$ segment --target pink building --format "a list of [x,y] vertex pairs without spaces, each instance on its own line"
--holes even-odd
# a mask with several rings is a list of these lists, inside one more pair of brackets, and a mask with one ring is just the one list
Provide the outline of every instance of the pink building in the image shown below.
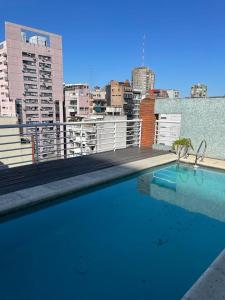
[[89,114],[89,96],[90,98],[89,88],[88,84],[85,83],[81,84],[66,84],[64,87],[64,120],[67,121],[73,121],[75,116],[85,116]]
[[61,36],[32,28],[11,23],[5,22],[5,41],[0,44],[0,114],[3,116],[18,116],[20,122],[32,124],[38,122],[50,122],[63,121],[63,83],[62,60],[62,41]]

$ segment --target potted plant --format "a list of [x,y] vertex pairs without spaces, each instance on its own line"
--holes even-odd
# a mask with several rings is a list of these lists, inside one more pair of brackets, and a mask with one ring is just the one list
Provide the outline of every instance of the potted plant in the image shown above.
[[176,153],[178,157],[178,161],[181,157],[187,157],[188,155],[188,151],[191,147],[192,150],[194,150],[192,144],[191,139],[189,138],[180,138],[176,140],[175,140],[172,145],[172,148]]

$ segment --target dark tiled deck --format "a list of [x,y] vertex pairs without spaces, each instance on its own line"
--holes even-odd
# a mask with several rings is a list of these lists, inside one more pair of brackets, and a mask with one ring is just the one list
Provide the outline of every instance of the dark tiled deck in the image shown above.
[[7,169],[0,170],[0,195],[39,185],[45,184],[50,182],[75,176],[122,164],[147,158],[158,156],[167,153],[162,151],[153,150],[149,148],[140,149],[137,147],[120,150],[94,154],[87,156],[74,158],[63,160],[57,160],[46,162],[36,165],[30,165]]

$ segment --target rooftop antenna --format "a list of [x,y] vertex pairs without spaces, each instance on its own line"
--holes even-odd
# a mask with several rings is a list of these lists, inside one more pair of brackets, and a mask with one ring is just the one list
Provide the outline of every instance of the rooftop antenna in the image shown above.
[[145,62],[145,48],[146,34],[143,35],[142,46],[142,65],[144,68]]

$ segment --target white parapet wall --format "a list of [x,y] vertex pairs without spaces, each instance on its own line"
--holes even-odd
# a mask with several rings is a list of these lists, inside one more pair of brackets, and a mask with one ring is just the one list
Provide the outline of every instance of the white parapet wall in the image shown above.
[[[20,133],[19,128],[5,128],[0,130],[0,168],[8,167],[27,164],[31,161],[32,163],[32,142],[29,138],[27,143],[21,143],[21,137]],[[16,117],[6,117],[0,116],[0,125],[16,125],[18,121]]]

